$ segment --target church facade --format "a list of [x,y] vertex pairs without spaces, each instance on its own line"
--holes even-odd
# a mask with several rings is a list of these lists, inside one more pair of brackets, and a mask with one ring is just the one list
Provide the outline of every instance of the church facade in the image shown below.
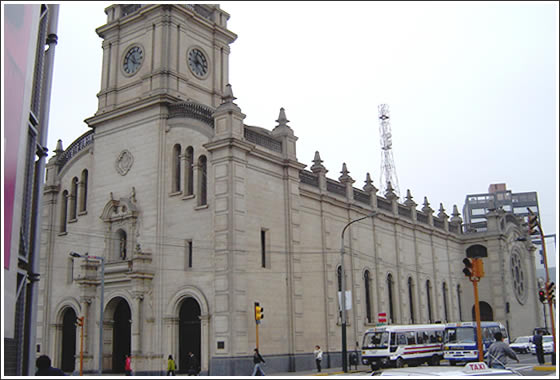
[[[228,14],[215,5],[114,5],[106,9],[108,23],[96,30],[103,41],[102,82],[97,113],[86,120],[91,129],[64,150],[61,141],[48,164],[43,197],[41,271],[37,340],[41,351],[52,356],[53,364],[71,372],[79,369],[80,329],[75,326],[76,317],[84,317],[84,372],[97,372],[101,350],[103,372],[124,373],[124,355],[130,353],[135,374],[165,374],[168,354],[175,358],[182,373],[189,350],[198,358],[202,375],[248,375],[252,368],[252,352],[257,345],[266,359],[269,371],[293,371],[313,367],[312,350],[319,344],[325,353],[324,367],[341,366],[341,319],[338,291],[348,290],[347,339],[350,351],[360,342],[363,331],[378,324],[378,313],[386,313],[390,324],[472,321],[474,300],[471,282],[461,271],[468,247],[486,247],[485,274],[479,284],[482,317],[506,324],[511,336],[526,335],[543,323],[537,297],[533,246],[517,239],[527,235],[521,220],[499,209],[488,214],[487,232],[464,234],[456,206],[450,218],[441,204],[436,212],[425,198],[419,210],[409,191],[403,204],[391,190],[380,195],[368,175],[360,189],[344,164],[337,180],[329,178],[318,151],[308,167],[296,155],[297,139],[282,108],[274,130],[246,125],[228,80],[228,56],[236,35],[227,29]],[[254,311],[255,301],[264,309],[264,319],[256,326]],[[104,335],[100,350],[100,327]]]

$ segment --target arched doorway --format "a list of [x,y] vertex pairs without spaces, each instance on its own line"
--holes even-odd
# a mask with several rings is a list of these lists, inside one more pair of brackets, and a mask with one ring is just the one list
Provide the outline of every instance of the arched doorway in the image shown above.
[[193,298],[189,297],[182,302],[179,313],[179,357],[177,361],[179,364],[179,373],[185,373],[187,369],[187,356],[189,352],[192,352],[195,356],[200,368],[201,358],[201,320],[200,322],[201,308],[197,301]]
[[[483,321],[492,321],[494,320],[492,307],[487,303],[483,301],[479,301],[480,315],[480,320]],[[472,311],[472,319],[473,321],[476,319],[475,312],[475,308],[473,304]]]
[[112,373],[124,373],[125,355],[127,354],[131,354],[131,311],[127,302],[124,299],[120,298],[117,302],[113,316],[112,349]]
[[61,362],[61,369],[65,372],[73,372],[75,368],[76,342],[76,327],[75,325],[77,316],[75,312],[72,308],[68,307],[64,312],[63,316],[62,339]]

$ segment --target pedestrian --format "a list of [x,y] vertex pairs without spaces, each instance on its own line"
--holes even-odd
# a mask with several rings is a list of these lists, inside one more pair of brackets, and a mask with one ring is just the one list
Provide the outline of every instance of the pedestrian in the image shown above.
[[189,352],[187,356],[187,372],[189,376],[195,376],[199,373],[198,366],[198,362],[195,355],[191,352]]
[[167,376],[175,376],[176,366],[176,364],[172,356],[173,355],[169,355],[168,359]]
[[125,375],[128,376],[132,376],[131,359],[131,358],[130,354],[126,354],[125,357]]
[[46,355],[41,355],[36,360],[36,366],[38,370],[36,371],[35,376],[63,376],[67,375],[60,369],[51,366],[51,359]]
[[260,372],[261,376],[265,376],[265,373],[260,364],[261,362],[265,364],[265,361],[260,354],[257,347],[254,350],[253,360],[254,366],[253,372],[251,376],[256,376],[258,372],[259,374]]
[[538,361],[541,365],[545,363],[545,359],[543,347],[543,341],[542,336],[543,332],[539,328],[535,333],[532,339],[533,344],[535,344],[536,355]]
[[319,372],[321,372],[321,365],[322,357],[323,353],[319,345],[317,345],[316,344],[315,349],[313,352],[316,364],[317,370]]
[[496,332],[494,335],[495,341],[489,347],[486,355],[488,358],[488,363],[489,367],[494,368],[500,368],[505,369],[505,366],[508,356],[515,360],[519,363],[519,359],[513,350],[509,346],[507,343],[503,342],[503,337],[501,332]]

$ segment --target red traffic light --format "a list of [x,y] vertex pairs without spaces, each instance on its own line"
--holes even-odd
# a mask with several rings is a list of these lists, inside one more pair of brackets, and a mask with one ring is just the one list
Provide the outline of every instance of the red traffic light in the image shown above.
[[540,289],[538,295],[539,293],[539,300],[541,303],[545,303],[546,299],[546,292],[542,289]]

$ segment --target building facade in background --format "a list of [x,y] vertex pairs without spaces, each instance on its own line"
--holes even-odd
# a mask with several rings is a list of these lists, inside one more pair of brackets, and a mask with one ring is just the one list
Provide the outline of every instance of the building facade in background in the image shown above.
[[491,210],[502,208],[504,211],[512,213],[516,216],[522,217],[525,221],[528,215],[527,207],[539,217],[538,197],[536,192],[532,192],[514,193],[510,190],[506,190],[506,184],[501,183],[499,184],[492,184],[489,186],[488,193],[478,194],[470,194],[466,196],[465,203],[463,207],[463,214],[465,227],[467,231],[483,231],[487,228],[486,223],[486,214]]
[[[238,36],[227,29],[228,14],[215,5],[129,5],[107,7],[107,24],[96,29],[103,42],[102,79],[97,113],[86,120],[91,129],[64,149],[61,141],[47,166],[47,181],[44,189],[38,338],[41,352],[51,354],[54,364],[69,372],[76,371],[79,342],[74,319],[84,315],[84,371],[97,372],[100,327],[103,331],[102,358],[103,372],[124,373],[124,354],[131,353],[135,374],[164,374],[168,355],[177,357],[178,371],[184,373],[189,350],[199,358],[202,375],[248,375],[253,368],[252,354],[257,342],[254,305],[257,301],[265,312],[258,331],[260,352],[265,356],[269,372],[312,369],[314,345],[324,348],[324,367],[341,366],[341,333],[338,294],[342,288],[349,290],[348,344],[352,349],[367,328],[377,325],[379,313],[386,313],[390,323],[419,323],[473,320],[472,284],[462,273],[466,249],[481,244],[489,251],[484,261],[486,275],[479,284],[483,319],[502,321],[514,336],[528,334],[543,321],[537,307],[534,251],[531,244],[516,239],[527,234],[518,217],[499,209],[488,212],[485,232],[464,233],[457,207],[447,216],[442,204],[436,212],[426,198],[420,210],[409,193],[402,205],[394,193],[378,194],[368,174],[362,187],[354,187],[355,181],[344,163],[338,179],[328,178],[319,153],[309,158],[310,169],[296,157],[297,138],[282,108],[272,129],[246,125],[228,80],[230,46]],[[375,213],[370,217],[352,224],[344,234],[345,285],[341,271],[341,232],[350,221]],[[71,252],[104,258],[103,284],[98,260],[70,257]]]
[[4,291],[3,296],[3,365],[4,375],[34,375],[35,361],[35,333],[36,323],[39,241],[40,205],[45,164],[49,109],[55,47],[57,42],[58,5],[44,4],[3,4],[4,25],[3,38],[4,62],[3,153],[4,200],[3,207],[3,268]]

